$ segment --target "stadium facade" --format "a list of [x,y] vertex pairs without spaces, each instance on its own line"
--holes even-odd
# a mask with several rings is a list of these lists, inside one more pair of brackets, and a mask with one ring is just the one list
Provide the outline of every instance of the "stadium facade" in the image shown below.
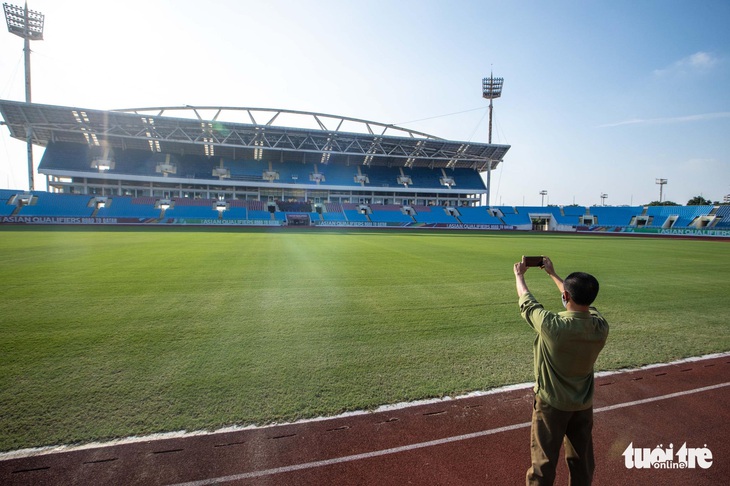
[[[0,109],[13,137],[24,141],[30,133],[34,144],[47,147],[37,171],[46,176],[49,192],[113,196],[302,202],[440,206],[479,206],[489,193],[480,173],[495,169],[509,149],[508,145],[453,141],[387,124],[333,115],[273,109],[211,107],[153,108],[111,111],[0,101]],[[246,122],[228,120],[243,117]]]

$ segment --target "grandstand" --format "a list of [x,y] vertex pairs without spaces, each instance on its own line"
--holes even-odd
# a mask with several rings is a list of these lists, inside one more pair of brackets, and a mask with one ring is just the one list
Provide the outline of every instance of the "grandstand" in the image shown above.
[[717,228],[730,228],[730,206],[720,206],[717,211],[715,215],[717,219],[715,226]]
[[453,207],[387,204],[343,203],[330,202],[319,204],[310,202],[276,200],[271,202],[257,200],[223,199],[164,198],[149,196],[100,196],[0,190],[0,223],[115,224],[177,224],[275,226],[332,226],[465,228],[480,229],[560,231],[676,233],[718,236],[730,236],[730,206],[607,207],[603,206],[494,207],[476,206]]
[[[45,175],[49,192],[0,190],[0,223],[185,224],[210,225],[415,227],[558,231],[631,232],[724,232],[730,225],[728,206],[697,206],[613,207],[599,206],[484,206],[490,191],[482,174],[497,167],[510,147],[506,145],[451,141],[387,124],[324,114],[271,109],[212,107],[158,108],[105,111],[0,100],[0,110],[13,137],[24,141],[30,132],[34,143],[45,148],[38,170]],[[232,119],[242,115],[246,123]]]
[[[111,197],[150,197],[169,200],[175,199],[261,201],[267,203],[293,202],[320,205],[330,203],[377,205],[373,219],[414,222],[412,215],[390,210],[385,207],[410,205],[452,207],[479,206],[489,193],[481,174],[495,169],[511,147],[506,145],[453,141],[387,124],[326,114],[272,109],[214,107],[146,108],[112,111],[34,104],[0,100],[0,110],[13,137],[23,141],[31,132],[33,143],[46,148],[37,170],[44,175],[50,192]],[[179,202],[169,214],[182,217],[209,217],[206,207],[213,204],[189,205],[181,211]],[[274,209],[274,219],[285,220],[285,216]],[[302,212],[322,213],[310,208]]]
[[618,227],[629,226],[634,218],[643,214],[643,208],[639,207],[623,207],[619,208],[605,207],[595,207],[590,209],[590,215],[595,218],[586,218],[589,222],[589,224],[607,226],[616,226]]

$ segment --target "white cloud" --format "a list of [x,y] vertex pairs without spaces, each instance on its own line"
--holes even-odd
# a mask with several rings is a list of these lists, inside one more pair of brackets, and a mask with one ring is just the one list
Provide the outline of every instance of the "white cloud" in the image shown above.
[[708,53],[703,52],[699,52],[690,56],[683,61],[688,65],[693,68],[703,69],[710,68],[717,64],[718,60],[712,55]]
[[699,72],[705,72],[711,69],[720,63],[720,59],[711,53],[700,51],[681,59],[662,69],[657,69],[653,71],[655,76],[669,76],[682,75]]
[[713,113],[708,113],[673,117],[651,118],[645,119],[639,118],[631,119],[618,122],[604,124],[599,126],[599,128],[603,128],[632,125],[650,125],[671,124],[696,122],[719,119],[726,118],[730,118],[730,112],[717,112]]

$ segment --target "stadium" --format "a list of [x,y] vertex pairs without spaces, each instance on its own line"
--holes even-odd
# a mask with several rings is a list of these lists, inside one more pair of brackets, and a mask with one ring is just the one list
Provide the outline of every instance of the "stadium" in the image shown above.
[[655,233],[727,237],[730,226],[730,206],[644,207],[569,206],[519,207],[489,205],[491,172],[502,162],[510,147],[506,145],[448,140],[387,124],[339,116],[277,109],[210,107],[153,108],[112,111],[32,104],[0,100],[0,110],[12,137],[46,147],[37,171],[45,175],[49,193],[2,190],[2,223],[19,224],[35,223],[134,224],[427,228]]
[[[673,385],[647,399],[648,372],[640,368],[622,382],[635,387],[630,404],[712,390],[723,385],[728,349],[727,294],[729,206],[635,207],[511,207],[483,205],[490,192],[482,174],[498,165],[509,146],[450,141],[377,123],[319,114],[266,110],[215,108],[209,119],[202,108],[186,109],[194,118],[162,116],[185,109],[106,111],[1,101],[0,110],[14,138],[29,134],[46,149],[39,166],[51,191],[0,190],[0,274],[5,284],[0,308],[1,356],[0,479],[9,484],[101,481],[159,485],[213,477],[192,484],[269,480],[279,484],[342,484],[356,478],[373,485],[459,476],[453,484],[473,484],[483,465],[462,466],[470,454],[438,453],[440,443],[471,444],[471,437],[493,437],[478,450],[511,450],[503,429],[517,436],[515,449],[524,454],[524,412],[530,409],[530,381],[532,333],[518,318],[510,267],[522,254],[547,254],[562,268],[580,267],[601,277],[600,301],[612,322],[610,344],[596,364],[604,372],[668,362],[669,369],[650,376],[671,376]],[[448,469],[438,474],[399,454],[411,448],[438,455],[424,459]],[[511,455],[495,484],[510,484],[526,459],[516,452]],[[709,443],[713,452],[723,452],[705,428],[675,433]],[[287,115],[304,116],[314,128],[273,124]],[[702,407],[694,409],[707,425],[724,414]],[[223,122],[222,114],[229,110],[249,117],[249,123]],[[708,364],[691,368],[675,360],[708,355]],[[597,450],[604,468],[616,463],[612,450]],[[535,293],[553,295],[546,282],[534,279]],[[623,443],[625,437],[602,436],[602,444]],[[446,432],[439,419],[458,426],[462,432]],[[688,372],[715,369],[712,380]],[[365,134],[343,127],[352,123],[365,128]],[[662,235],[657,238],[625,238],[635,234]],[[609,376],[598,387],[618,383]],[[507,417],[518,425],[500,427]],[[619,418],[614,432],[626,429]]]
[[[111,110],[30,102],[29,83],[26,102],[0,100],[1,128],[28,147],[29,188],[0,188],[0,278],[4,284],[0,309],[0,483],[6,484],[481,484],[518,484],[529,461],[527,429],[533,400],[532,331],[520,318],[512,268],[522,255],[549,255],[561,274],[580,269],[598,276],[602,286],[597,304],[612,325],[608,345],[596,363],[596,478],[626,478],[630,484],[716,484],[729,474],[725,438],[730,339],[727,327],[729,205],[671,206],[494,205],[491,174],[509,159],[511,145],[490,142],[483,142],[446,138],[392,124],[312,111],[228,106],[167,106]],[[683,441],[693,450],[715,453],[713,469],[628,474],[621,452]],[[529,272],[530,289],[550,308],[562,309],[553,285],[536,269]],[[47,191],[34,188],[33,145],[44,150],[37,167]]]

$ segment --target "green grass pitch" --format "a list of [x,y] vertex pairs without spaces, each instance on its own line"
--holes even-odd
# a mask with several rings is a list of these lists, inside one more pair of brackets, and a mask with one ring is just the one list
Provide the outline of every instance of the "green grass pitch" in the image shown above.
[[[372,408],[382,404],[457,394],[531,380],[533,332],[519,317],[512,266],[524,253],[550,255],[561,276],[580,269],[597,275],[602,287],[596,304],[612,325],[608,343],[596,367],[613,369],[729,350],[730,259],[728,242],[642,238],[504,233],[400,231],[316,231],[36,228],[0,229],[0,336],[0,451],[36,446],[83,442],[165,431],[213,429],[229,425],[263,424]],[[530,269],[526,278],[534,294],[550,309],[561,309],[560,297],[550,279],[539,269]]]

